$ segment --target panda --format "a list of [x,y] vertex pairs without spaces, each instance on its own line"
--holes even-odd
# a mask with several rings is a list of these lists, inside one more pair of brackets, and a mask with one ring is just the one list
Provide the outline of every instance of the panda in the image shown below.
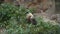
[[26,12],[26,19],[28,23],[33,23],[31,24],[36,25],[37,23],[37,21],[35,19],[33,14],[29,12]]

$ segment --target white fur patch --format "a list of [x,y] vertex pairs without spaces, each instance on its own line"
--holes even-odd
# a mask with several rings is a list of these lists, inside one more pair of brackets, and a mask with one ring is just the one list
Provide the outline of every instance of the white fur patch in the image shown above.
[[31,16],[32,19],[34,17],[32,13],[28,13],[30,14],[27,14],[26,18],[27,16],[27,18]]

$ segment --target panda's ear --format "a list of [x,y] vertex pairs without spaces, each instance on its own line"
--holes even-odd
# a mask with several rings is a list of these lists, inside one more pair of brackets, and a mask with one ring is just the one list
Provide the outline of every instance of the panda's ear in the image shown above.
[[24,13],[26,14],[30,13],[28,12]]

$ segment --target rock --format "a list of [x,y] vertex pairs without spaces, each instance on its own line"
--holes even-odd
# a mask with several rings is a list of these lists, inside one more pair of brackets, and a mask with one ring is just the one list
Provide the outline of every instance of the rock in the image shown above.
[[56,14],[57,16],[57,22],[60,23],[60,14]]

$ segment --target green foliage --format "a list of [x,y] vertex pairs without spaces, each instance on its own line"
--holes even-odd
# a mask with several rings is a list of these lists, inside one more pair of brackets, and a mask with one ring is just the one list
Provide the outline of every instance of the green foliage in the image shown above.
[[37,25],[27,24],[29,23],[23,23],[19,25],[15,24],[16,25],[12,24],[8,26],[7,25],[7,30],[5,30],[9,33],[7,34],[60,34],[60,26],[58,24],[54,25],[49,22],[43,22],[45,21],[41,18],[36,18],[37,22],[38,22]]
[[14,19],[18,22],[20,23],[24,23],[25,21],[25,13],[28,11],[32,12],[32,10],[28,9],[27,9],[24,7],[23,6],[17,7],[8,3],[4,3],[0,5],[0,27],[4,27],[10,24],[9,21]]
[[7,4],[1,4],[0,9],[1,7],[0,12],[0,17],[1,15],[0,20],[0,26],[2,27],[6,27],[6,32],[9,34],[60,34],[60,25],[56,24],[57,25],[54,25],[49,22],[44,22],[44,21],[41,17],[37,18],[36,17],[37,23],[37,25],[28,24],[26,21],[25,16],[25,14],[28,10],[30,12],[34,11],[31,9],[27,9],[24,7],[23,6],[17,7],[13,5]]

